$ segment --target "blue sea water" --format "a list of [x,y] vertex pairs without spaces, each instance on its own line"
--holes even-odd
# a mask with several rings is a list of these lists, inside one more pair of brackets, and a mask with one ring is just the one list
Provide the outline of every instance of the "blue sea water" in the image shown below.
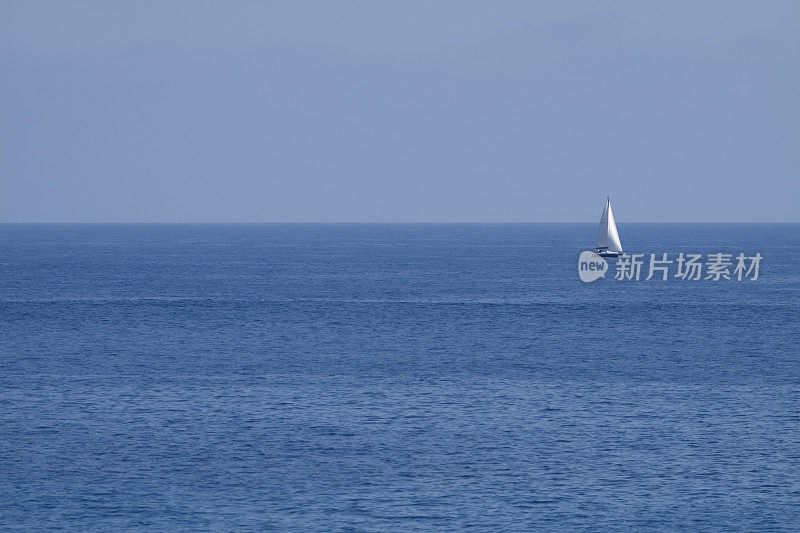
[[577,275],[577,254],[593,245],[597,225],[3,225],[0,233],[0,530],[117,530],[524,531],[797,531],[800,519],[800,225],[621,224],[625,250],[648,253],[762,253],[763,259],[758,281],[615,281],[609,277],[587,285]]

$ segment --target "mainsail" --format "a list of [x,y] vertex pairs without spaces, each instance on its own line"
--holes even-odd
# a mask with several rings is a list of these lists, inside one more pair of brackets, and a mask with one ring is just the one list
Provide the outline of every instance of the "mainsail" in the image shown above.
[[610,202],[608,197],[602,215],[599,228],[597,248],[601,249],[605,248],[611,251],[621,252],[622,248],[619,237]]

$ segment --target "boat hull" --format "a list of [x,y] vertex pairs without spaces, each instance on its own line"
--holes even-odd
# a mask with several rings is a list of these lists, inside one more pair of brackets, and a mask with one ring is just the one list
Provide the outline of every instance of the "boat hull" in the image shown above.
[[596,250],[595,253],[601,257],[605,258],[616,257],[617,257],[623,253],[621,252],[614,251],[608,250]]

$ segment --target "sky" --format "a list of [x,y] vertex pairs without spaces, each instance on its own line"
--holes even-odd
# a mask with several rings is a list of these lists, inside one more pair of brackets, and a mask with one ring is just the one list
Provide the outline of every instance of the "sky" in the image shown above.
[[599,220],[605,197],[610,194],[618,222],[798,222],[800,215],[800,3],[794,1],[546,2],[400,1],[66,1],[0,1],[0,222],[593,222]]

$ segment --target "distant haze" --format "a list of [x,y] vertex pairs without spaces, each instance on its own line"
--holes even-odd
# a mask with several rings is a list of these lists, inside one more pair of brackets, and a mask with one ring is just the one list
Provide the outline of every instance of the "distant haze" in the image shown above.
[[392,2],[240,2],[232,1],[0,2],[0,221],[235,222],[331,221],[336,222],[451,222],[598,221],[606,195],[611,195],[618,222],[649,221],[800,221],[800,2],[448,2]]

